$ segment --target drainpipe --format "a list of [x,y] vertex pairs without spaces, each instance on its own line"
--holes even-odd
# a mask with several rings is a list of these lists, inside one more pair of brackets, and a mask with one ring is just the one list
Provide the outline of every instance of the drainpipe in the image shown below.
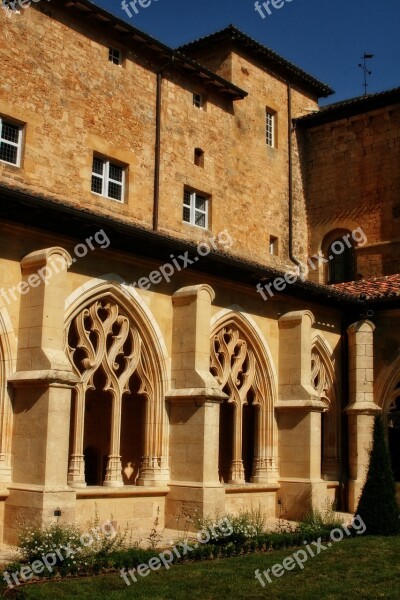
[[288,103],[288,162],[289,170],[288,174],[289,184],[289,258],[299,269],[299,273],[301,273],[301,263],[295,256],[293,250],[293,155],[292,132],[292,88],[290,82],[287,83]]
[[168,68],[174,61],[174,57],[173,54],[171,58],[157,73],[156,96],[156,131],[155,154],[154,183],[153,210],[153,230],[158,231],[159,203],[160,179],[161,148],[161,113],[162,91],[162,86],[163,74],[166,68]]

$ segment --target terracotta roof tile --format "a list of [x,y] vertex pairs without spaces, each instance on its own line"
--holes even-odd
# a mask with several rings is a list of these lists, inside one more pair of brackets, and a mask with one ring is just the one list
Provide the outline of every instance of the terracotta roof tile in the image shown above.
[[400,274],[388,275],[390,276],[377,277],[355,281],[337,284],[333,286],[338,290],[348,293],[357,297],[361,300],[381,300],[392,299],[400,296]]

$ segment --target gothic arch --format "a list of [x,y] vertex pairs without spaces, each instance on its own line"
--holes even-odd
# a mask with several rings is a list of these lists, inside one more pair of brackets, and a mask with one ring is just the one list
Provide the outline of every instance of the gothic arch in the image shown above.
[[396,390],[397,386],[400,381],[400,351],[398,351],[397,357],[381,371],[377,379],[375,387],[375,395],[377,403],[381,407],[384,419],[386,419],[389,408],[396,396]]
[[340,401],[339,397],[333,352],[327,341],[318,333],[312,341],[311,352],[311,384],[326,407],[322,415],[321,432],[321,463],[322,477],[329,480],[338,480],[339,476],[340,458],[340,424],[341,418]]
[[15,365],[17,353],[17,346],[14,331],[6,307],[0,305],[0,482],[7,482],[11,481],[11,448],[12,440],[13,412],[11,398],[11,392],[7,384],[8,379],[15,371]]
[[[276,396],[276,375],[268,346],[259,328],[251,317],[245,314],[238,305],[219,312],[211,321],[211,362],[210,369],[223,391],[229,396],[229,400],[221,406],[221,417],[225,404],[231,405],[232,450],[230,459],[229,482],[242,483],[249,480],[254,483],[265,483],[276,480],[278,475],[277,464],[277,446],[278,442],[277,427],[274,410],[274,403]],[[250,435],[254,450],[250,467],[251,477],[247,476],[244,463],[244,442]],[[250,413],[250,406],[253,410],[252,433],[244,428],[246,414]],[[220,465],[223,447],[220,442]]]
[[397,356],[392,363],[382,370],[377,380],[375,395],[379,405],[382,409],[382,415],[388,442],[394,476],[396,481],[400,483],[400,350]]
[[161,333],[153,316],[134,288],[126,285],[114,275],[107,275],[100,279],[92,280],[74,292],[66,301],[65,347],[75,371],[81,381],[76,387],[74,418],[74,427],[69,475],[70,486],[80,487],[85,485],[84,472],[84,431],[86,394],[96,389],[102,393],[108,393],[112,403],[110,419],[110,447],[104,485],[112,487],[123,485],[122,470],[120,451],[123,401],[132,393],[132,382],[135,377],[135,392],[143,401],[143,456],[136,482],[143,485],[156,485],[168,480],[168,418],[164,399],[167,386],[169,370],[169,360]]

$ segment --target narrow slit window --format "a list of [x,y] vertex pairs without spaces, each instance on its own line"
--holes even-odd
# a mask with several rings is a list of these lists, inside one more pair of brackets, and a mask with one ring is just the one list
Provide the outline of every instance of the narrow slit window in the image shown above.
[[195,148],[194,155],[194,164],[199,167],[204,168],[204,152],[203,150],[199,148]]
[[270,236],[269,247],[269,254],[272,255],[278,255],[278,238],[274,236]]
[[266,144],[271,147],[275,147],[275,121],[276,117],[274,113],[268,110],[266,110]]

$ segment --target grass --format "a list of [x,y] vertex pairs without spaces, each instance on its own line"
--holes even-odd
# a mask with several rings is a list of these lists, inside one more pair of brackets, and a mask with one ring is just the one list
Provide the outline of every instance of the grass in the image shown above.
[[283,550],[228,559],[185,564],[150,573],[146,578],[139,578],[129,588],[117,574],[77,580],[72,579],[59,582],[33,585],[20,588],[18,595],[9,594],[5,596],[33,600],[51,599],[58,600],[78,598],[82,600],[118,600],[134,598],[138,600],[187,600],[188,596],[193,600],[259,600],[269,598],[287,600],[340,600],[344,598],[374,600],[381,598],[398,600],[400,585],[400,537],[358,537],[337,543],[314,558],[309,558],[302,571],[296,566],[295,570],[287,572],[280,578],[274,578],[264,589],[253,575],[256,568],[262,571],[282,562],[284,558],[291,555],[294,550]]

